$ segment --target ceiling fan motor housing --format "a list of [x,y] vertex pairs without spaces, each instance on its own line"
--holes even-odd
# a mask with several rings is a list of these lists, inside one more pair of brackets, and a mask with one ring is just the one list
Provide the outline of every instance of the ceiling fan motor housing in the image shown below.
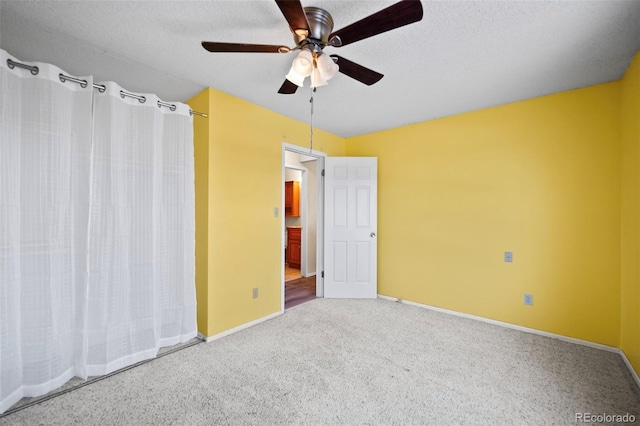
[[329,43],[329,36],[332,32],[334,23],[331,15],[326,10],[315,7],[305,7],[304,10],[310,28],[309,34],[305,36],[301,36],[294,33],[296,44],[302,47],[306,45],[313,51],[316,52],[321,51],[323,47]]

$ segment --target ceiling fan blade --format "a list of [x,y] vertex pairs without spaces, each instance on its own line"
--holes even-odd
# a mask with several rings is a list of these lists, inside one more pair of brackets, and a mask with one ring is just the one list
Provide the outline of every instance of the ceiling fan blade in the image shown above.
[[254,44],[232,43],[224,43],[203,41],[202,46],[207,50],[211,52],[241,52],[264,53],[288,53],[291,49],[285,46],[272,45]]
[[339,67],[339,72],[340,72],[346,75],[367,85],[373,85],[381,79],[384,75],[351,61],[337,55],[330,55],[331,57],[336,59]]
[[335,47],[339,47],[400,27],[422,20],[423,14],[423,9],[419,0],[404,0],[395,4],[330,34],[329,38],[330,42],[333,37],[338,37],[340,41],[331,44]]
[[278,91],[278,93],[283,94],[294,94],[296,91],[298,87],[297,85],[293,83],[286,79]]
[[299,29],[305,30],[308,32],[310,28],[305,12],[299,0],[276,0],[277,4],[287,21],[292,32],[294,32]]

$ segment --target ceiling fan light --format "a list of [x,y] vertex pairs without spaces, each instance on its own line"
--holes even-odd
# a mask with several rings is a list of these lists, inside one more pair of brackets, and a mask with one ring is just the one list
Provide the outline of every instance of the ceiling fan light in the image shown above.
[[328,81],[335,76],[338,71],[338,66],[329,55],[322,54],[317,57],[317,65],[324,79]]
[[311,76],[311,87],[314,88],[321,86],[327,85],[327,79],[323,76],[321,71],[319,69],[315,68],[314,68],[312,73]]
[[313,68],[313,57],[310,51],[304,49],[300,51],[300,52],[294,60],[293,59],[292,67],[298,74],[304,76],[308,76],[312,74]]
[[285,76],[287,80],[300,87],[302,87],[305,79],[306,77],[297,73],[293,66],[292,66],[288,74]]

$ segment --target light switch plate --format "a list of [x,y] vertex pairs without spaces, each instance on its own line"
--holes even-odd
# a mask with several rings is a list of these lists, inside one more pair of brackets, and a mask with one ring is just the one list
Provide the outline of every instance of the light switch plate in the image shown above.
[[512,263],[513,261],[513,255],[511,251],[506,251],[504,254],[504,261],[508,263]]

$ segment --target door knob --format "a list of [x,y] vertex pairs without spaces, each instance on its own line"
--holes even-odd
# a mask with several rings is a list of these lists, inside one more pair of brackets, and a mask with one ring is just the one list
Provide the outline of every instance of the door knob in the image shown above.
[[374,238],[376,235],[376,233],[375,232],[371,232],[370,235],[370,237]]

